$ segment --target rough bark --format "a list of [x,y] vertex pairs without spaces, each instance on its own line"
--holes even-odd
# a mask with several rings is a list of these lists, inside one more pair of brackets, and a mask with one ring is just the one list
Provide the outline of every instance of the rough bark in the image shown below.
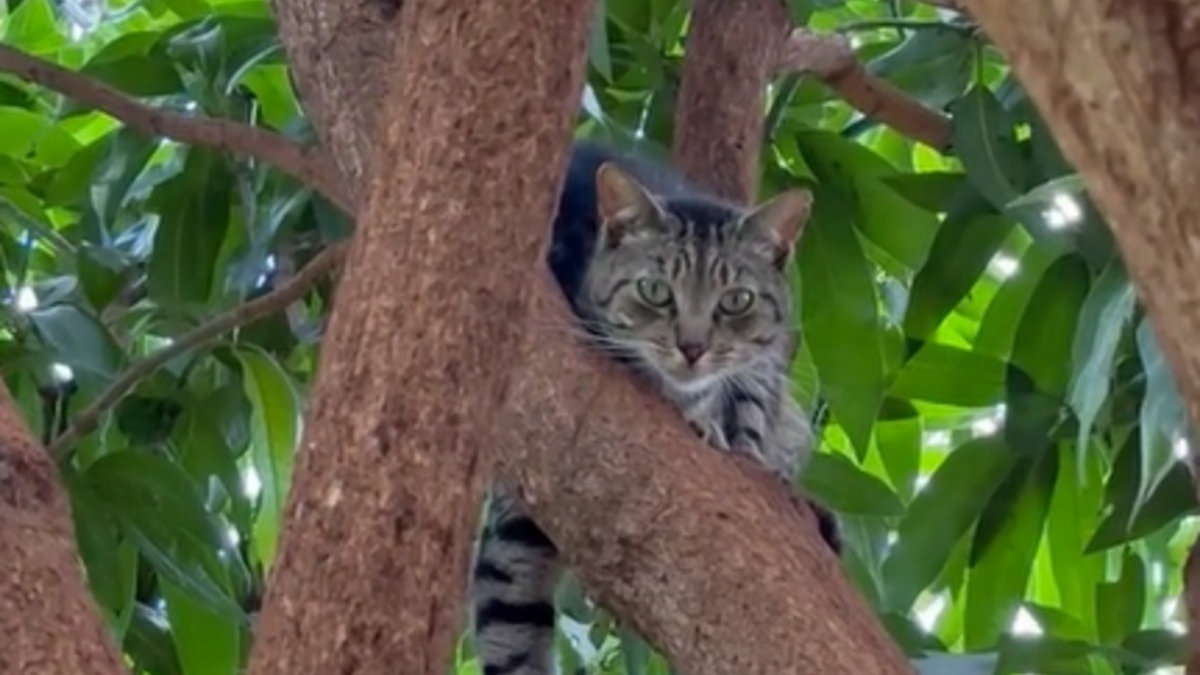
[[[1200,172],[1200,61],[1196,56],[1200,41],[1200,5],[1180,0],[1077,0],[1068,4],[1038,0],[957,0],[1004,52],[1067,157],[1077,167],[1111,229],[1193,421],[1200,418],[1200,353],[1194,337],[1200,333],[1200,284],[1195,283],[1200,260],[1200,204],[1195,195],[1195,178]],[[1194,610],[1193,597],[1200,596],[1200,565],[1191,564],[1185,574],[1185,598]],[[1200,625],[1191,621],[1189,673],[1200,674]]]
[[528,0],[409,0],[404,9],[391,73],[366,188],[360,196],[361,210],[326,337],[286,513],[286,521],[249,671],[295,675],[332,673],[438,675],[445,672],[461,624],[459,610],[490,452],[493,420],[508,390],[509,368],[518,350],[530,269],[542,255],[581,86],[590,2],[528,4]]
[[790,18],[783,0],[748,0],[740,2],[721,0],[694,0],[675,118],[672,148],[674,163],[692,180],[726,198],[745,204],[754,200],[760,169],[759,160],[765,121],[764,101],[765,89],[780,60],[780,55],[791,28]]
[[0,637],[0,674],[76,675],[83,672],[99,675],[128,675],[99,617],[76,554],[76,541],[67,501],[54,465],[28,432],[4,383],[0,379]]
[[[910,673],[907,664],[829,556],[811,525],[801,524],[811,513],[789,501],[783,489],[740,472],[678,425],[661,422],[679,417],[644,394],[611,367],[583,354],[566,330],[545,330],[546,322],[566,315],[539,264],[538,281],[531,290],[539,328],[526,334],[520,373],[503,427],[512,441],[505,444],[506,464],[532,501],[540,522],[563,547],[593,596],[625,617],[691,675],[741,673]],[[317,52],[334,61],[354,58],[355,49],[336,50],[336,41],[358,41],[358,36],[336,32],[341,23],[378,31],[378,26],[337,2],[329,5],[336,21],[307,5],[308,0],[295,0],[279,4],[278,10],[302,18],[280,23],[297,78],[312,78],[300,87],[308,109],[323,109],[327,117],[341,120],[345,87],[328,79],[330,72],[357,72],[374,67],[371,61],[314,64]],[[711,166],[734,166],[724,194],[748,200],[757,181],[757,155],[762,133],[761,104],[742,119],[741,132],[712,124],[709,134],[695,138],[698,146],[722,145],[723,149],[695,158],[699,173],[711,175]],[[373,145],[368,129],[341,123],[321,130],[329,148],[342,155],[338,165],[354,168]],[[779,57],[774,51],[757,55],[756,77],[763,86]],[[789,27],[780,4],[767,10],[782,20],[771,29],[783,42]],[[364,81],[357,102],[378,100],[379,89]],[[741,37],[758,46],[762,35],[746,29]],[[727,121],[743,106],[725,104]],[[301,32],[296,25],[310,19],[317,23]],[[366,43],[381,43],[377,34],[363,37]],[[743,95],[726,90],[724,95],[745,102]],[[317,47],[302,44],[318,35]],[[631,489],[645,499],[630,499]],[[752,95],[761,102],[761,86]],[[734,77],[745,71],[735,64]]]
[[376,114],[383,99],[387,72],[395,66],[395,38],[403,0],[270,0],[297,91],[324,147],[331,150],[334,160],[345,176],[347,189],[354,194],[360,194],[371,154]]
[[[505,478],[518,487],[535,518],[561,549],[589,592],[665,652],[680,671],[695,675],[900,675],[914,672],[819,538],[811,512],[761,469],[701,446],[673,409],[573,342],[549,337],[569,332],[550,325],[528,335],[521,367],[514,376],[512,390],[524,395],[510,406],[509,439],[500,465]],[[565,316],[561,298],[545,283],[533,288],[530,316]]]

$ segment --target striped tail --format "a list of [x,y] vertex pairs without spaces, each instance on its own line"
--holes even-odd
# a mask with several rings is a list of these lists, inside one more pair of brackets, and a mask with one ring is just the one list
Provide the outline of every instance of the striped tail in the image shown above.
[[483,675],[552,675],[556,672],[554,655],[555,621],[554,594],[561,572],[557,549],[511,495],[497,486],[493,492],[491,521],[483,533],[474,567],[471,592],[475,645],[481,663]]

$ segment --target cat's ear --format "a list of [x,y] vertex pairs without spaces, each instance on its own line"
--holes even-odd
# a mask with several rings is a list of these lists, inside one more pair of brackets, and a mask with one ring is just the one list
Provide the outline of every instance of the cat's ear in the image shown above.
[[656,228],[662,224],[663,211],[652,195],[638,182],[611,162],[606,162],[599,167],[595,176],[598,212],[605,240],[611,246],[615,246],[627,235],[641,228]]
[[779,194],[749,211],[742,219],[740,229],[744,237],[764,248],[763,252],[769,256],[774,264],[782,268],[790,258],[803,228],[810,216],[812,203],[812,193],[806,189],[796,188]]

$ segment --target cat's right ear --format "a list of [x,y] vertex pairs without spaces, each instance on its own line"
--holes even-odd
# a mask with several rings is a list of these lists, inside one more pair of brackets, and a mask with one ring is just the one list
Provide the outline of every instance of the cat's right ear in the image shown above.
[[609,246],[615,246],[626,236],[641,228],[654,227],[661,223],[663,215],[662,209],[646,189],[612,162],[606,162],[599,167],[595,175],[598,213],[604,238]]

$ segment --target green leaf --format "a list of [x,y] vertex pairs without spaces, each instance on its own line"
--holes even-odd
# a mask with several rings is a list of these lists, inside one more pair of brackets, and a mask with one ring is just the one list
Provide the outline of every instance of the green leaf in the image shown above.
[[[103,245],[108,243],[111,234],[117,227],[122,209],[126,207],[130,189],[158,147],[158,140],[146,137],[142,132],[124,128],[108,136],[101,142],[102,152],[92,171],[88,191],[90,210],[86,212],[83,221],[84,237],[97,244]],[[168,214],[164,209],[163,216]]]
[[85,244],[79,248],[76,260],[77,272],[81,289],[94,311],[101,312],[117,297],[125,282],[125,262],[116,251]]
[[975,186],[997,209],[1001,209],[1019,197],[1024,190],[1023,159],[1013,132],[1014,124],[1010,114],[1004,110],[990,91],[984,86],[977,84],[964,96],[949,107],[953,122],[952,136],[955,152],[962,162],[968,177]]
[[806,492],[813,495],[824,504],[842,514],[888,517],[902,515],[904,508],[898,497],[883,481],[855,465],[848,458],[839,454],[822,452],[814,453],[803,473],[802,484]]
[[607,10],[607,4],[604,0],[596,2],[595,11],[592,21],[592,30],[588,45],[589,63],[607,81],[611,81],[613,76],[611,59],[609,52],[609,41],[606,18]]
[[1146,571],[1141,558],[1134,549],[1128,548],[1122,559],[1120,577],[1114,582],[1103,581],[1096,586],[1096,613],[1095,620],[1098,627],[1100,641],[1111,644],[1120,644],[1141,627],[1146,601],[1145,593]]
[[883,411],[875,429],[875,437],[880,457],[892,484],[900,498],[906,502],[912,499],[919,473],[922,443],[922,419],[917,410],[908,402],[890,398],[884,400]]
[[183,92],[183,84],[175,67],[174,62],[161,53],[151,54],[133,54],[117,59],[100,58],[100,53],[81,69],[81,73],[104,83],[130,96],[137,97],[165,96]]
[[123,646],[126,652],[142,672],[151,673],[155,675],[182,675],[182,671],[172,638],[164,616],[155,610],[139,602],[135,607],[133,618]]
[[976,351],[1006,360],[1010,355],[1020,322],[1028,307],[1031,298],[1046,271],[1061,254],[1035,245],[1028,247],[1018,262],[1018,273],[1004,280],[989,304],[979,327],[974,346]]
[[928,340],[944,319],[968,293],[1009,234],[1015,224],[1011,220],[995,215],[985,214],[986,206],[977,196],[969,194],[961,197],[947,215],[934,240],[926,263],[914,277],[904,322],[904,330],[908,337],[919,340]]
[[1148,319],[1143,319],[1137,329],[1136,336],[1138,349],[1146,375],[1146,393],[1142,403],[1140,415],[1141,443],[1141,460],[1137,498],[1132,512],[1136,515],[1154,490],[1176,463],[1173,451],[1173,444],[1176,437],[1182,435],[1185,419],[1184,410],[1171,369],[1159,349],[1153,328]]
[[122,352],[105,328],[94,316],[71,304],[56,304],[37,308],[27,314],[45,345],[52,360],[66,365],[75,371],[90,374],[106,381],[114,377],[122,363]]
[[158,187],[153,199],[162,216],[155,234],[153,252],[148,264],[148,291],[151,298],[165,304],[203,303],[208,300],[217,275],[216,263],[229,222],[230,194],[233,179],[223,158],[206,150],[191,148],[183,172]]
[[0,135],[0,153],[16,159],[27,160],[39,165],[54,167],[62,166],[81,146],[72,136],[48,117],[20,108],[0,107],[0,128],[6,131]]
[[964,349],[934,342],[925,342],[897,373],[890,394],[900,398],[915,399],[966,407],[980,407],[994,405],[1004,399],[1006,364],[995,358]]
[[1022,369],[1033,381],[1039,392],[1065,398],[1071,376],[1071,353],[1080,309],[1089,290],[1090,275],[1085,261],[1080,256],[1068,255],[1058,259],[1044,273],[1029,301],[1017,333],[1011,356],[1011,362]]
[[1179,519],[1196,511],[1197,502],[1189,471],[1182,463],[1174,462],[1146,500],[1139,499],[1138,488],[1141,483],[1140,472],[1142,463],[1138,435],[1131,434],[1116,456],[1105,490],[1105,498],[1112,508],[1100,523],[1085,549],[1088,553],[1100,551],[1146,536]]
[[238,624],[196,602],[188,593],[169,581],[163,581],[160,587],[165,604],[177,653],[181,658],[183,675],[235,675],[239,672],[241,647],[240,642],[240,628]]
[[967,603],[964,619],[965,648],[972,651],[993,646],[1011,620],[1023,598],[1043,529],[1059,467],[1057,453],[1049,452],[1036,459],[1027,458],[1022,461],[1025,470],[1015,468],[1012,474],[1015,492],[999,489],[985,508],[985,513],[994,516],[981,518],[976,531],[971,554],[974,561],[968,574]]
[[254,528],[254,541],[256,550],[266,569],[270,568],[275,555],[278,536],[281,528],[285,501],[291,482],[294,455],[300,432],[299,399],[288,375],[274,359],[261,349],[247,345],[240,345],[234,351],[243,368],[242,379],[246,395],[252,406],[252,460],[262,484],[259,513]]
[[204,607],[233,621],[245,622],[246,618],[239,605],[229,594],[219,552],[229,548],[218,523],[206,509],[197,488],[177,465],[160,456],[131,451],[121,451],[105,455],[91,464],[83,474],[85,483],[120,524],[124,535],[130,538],[150,564],[162,578],[178,585]]
[[63,476],[70,500],[74,529],[80,556],[86,568],[89,587],[103,613],[110,631],[119,637],[123,637],[132,620],[135,604],[136,578],[138,566],[137,551],[129,542],[121,540],[118,524],[97,499],[73,468],[65,468]]
[[887,607],[899,611],[906,610],[917,596],[937,577],[955,545],[969,529],[1015,463],[1015,455],[999,437],[989,436],[971,440],[955,449],[936,470],[923,490],[917,494],[900,523],[897,531],[898,537],[883,566],[883,578],[888,579]]
[[1077,443],[1080,448],[1085,448],[1097,416],[1110,390],[1112,370],[1118,347],[1135,307],[1136,297],[1120,260],[1113,260],[1100,275],[1084,302],[1078,317],[1078,326],[1072,350],[1072,370],[1068,400],[1079,420]]
[[873,425],[888,385],[888,364],[894,361],[895,342],[882,328],[876,314],[877,300],[870,267],[851,227],[839,216],[840,195],[818,184],[814,189],[813,213],[800,247],[798,260],[803,296],[809,300],[801,303],[805,337],[820,377],[824,396],[861,457],[867,450]]
[[1078,173],[1071,173],[1048,180],[1005,205],[1005,211],[1032,206],[1043,207],[1051,205],[1059,195],[1065,194],[1075,196],[1086,194],[1086,186]]

